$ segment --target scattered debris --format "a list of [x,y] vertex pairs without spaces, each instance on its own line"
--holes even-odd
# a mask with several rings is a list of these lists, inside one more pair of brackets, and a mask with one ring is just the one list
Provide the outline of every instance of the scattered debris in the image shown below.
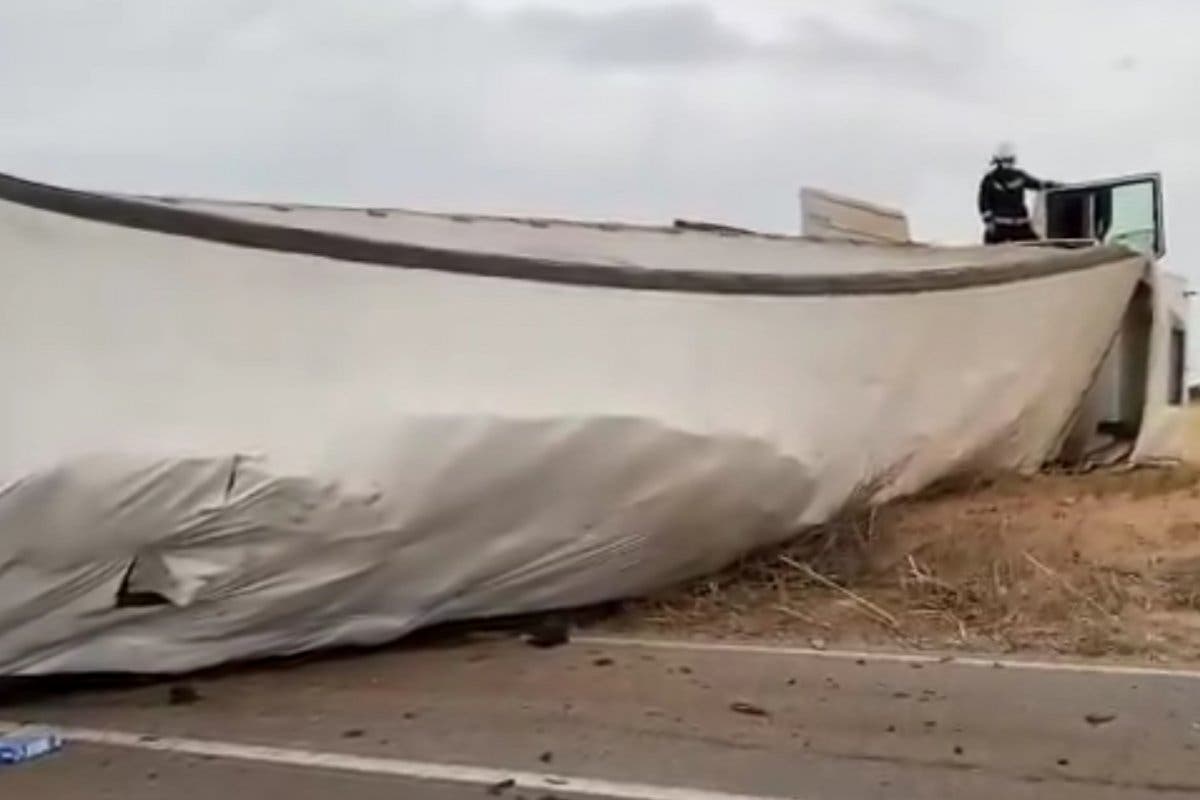
[[903,691],[895,691],[892,696],[895,699],[907,699],[911,698],[911,694],[907,692]]
[[885,729],[887,733],[895,733],[896,731],[896,726],[894,725],[888,725],[886,729]]
[[1065,758],[1059,758],[1056,763],[1059,767],[1066,767],[1070,765],[1069,759]]
[[365,737],[365,730],[356,728],[343,731],[342,738],[349,739],[355,739]]
[[954,754],[958,756],[963,755],[964,751],[963,747],[956,745],[953,750]]
[[539,760],[541,763],[548,764],[553,761],[553,755],[552,751],[545,751],[539,756]]
[[570,627],[567,620],[557,616],[549,616],[538,620],[530,628],[526,637],[527,644],[539,648],[552,648],[567,644],[570,640]]
[[678,670],[681,674],[688,675],[694,674],[692,668],[685,666],[681,666]]
[[487,789],[487,794],[494,796],[499,796],[508,790],[513,788],[516,786],[516,782],[513,778],[508,778],[491,785]]
[[861,666],[866,666],[867,662],[865,659],[860,658],[855,661],[856,665]]
[[1117,714],[1105,713],[1090,713],[1085,716],[1085,721],[1092,726],[1098,726],[1107,724],[1113,721],[1117,718]]
[[765,717],[771,716],[768,711],[760,706],[744,701],[736,701],[730,704],[730,709],[737,713],[750,716]]
[[932,720],[928,720],[923,723],[925,728],[931,729],[937,727],[937,722]]
[[788,679],[787,684],[788,686],[793,687],[797,685],[797,679],[793,677]]
[[611,666],[615,663],[613,658],[605,657],[601,657],[596,659],[591,663],[595,666],[600,667],[606,667]]
[[200,701],[201,697],[200,693],[193,687],[185,684],[170,686],[167,701],[169,706],[183,706],[195,704]]

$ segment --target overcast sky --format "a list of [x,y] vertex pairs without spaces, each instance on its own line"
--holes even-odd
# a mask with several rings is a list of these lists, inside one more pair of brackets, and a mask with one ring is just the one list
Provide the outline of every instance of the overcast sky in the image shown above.
[[1151,169],[1165,172],[1173,266],[1200,278],[1200,235],[1184,222],[1200,211],[1200,105],[1191,96],[1200,80],[1200,4],[1192,0],[1026,0],[521,0],[1,0],[0,5],[0,170],[76,186],[246,198],[346,202],[469,211],[520,212],[658,221],[686,215],[779,231],[798,230],[797,187],[818,185],[905,208],[921,238],[965,242],[979,236],[973,202],[978,178],[997,139],[1014,139],[1028,170],[1069,181]]

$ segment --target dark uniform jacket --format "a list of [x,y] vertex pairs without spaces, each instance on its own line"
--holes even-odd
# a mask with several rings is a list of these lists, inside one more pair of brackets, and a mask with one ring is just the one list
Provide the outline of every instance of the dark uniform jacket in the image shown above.
[[979,212],[985,225],[1008,226],[1021,226],[1029,224],[1030,217],[1025,198],[1025,191],[1030,190],[1038,190],[1054,187],[1054,182],[1040,180],[1017,168],[997,165],[984,175],[979,188],[978,204]]

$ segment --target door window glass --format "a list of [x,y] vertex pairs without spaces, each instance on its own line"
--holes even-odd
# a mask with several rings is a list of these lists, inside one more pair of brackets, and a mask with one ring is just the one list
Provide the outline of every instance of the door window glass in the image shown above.
[[1156,200],[1156,190],[1152,181],[1144,181],[1116,186],[1102,191],[1108,196],[1108,204],[1107,225],[1098,228],[1099,239],[1105,243],[1120,244],[1140,252],[1153,255],[1157,251]]

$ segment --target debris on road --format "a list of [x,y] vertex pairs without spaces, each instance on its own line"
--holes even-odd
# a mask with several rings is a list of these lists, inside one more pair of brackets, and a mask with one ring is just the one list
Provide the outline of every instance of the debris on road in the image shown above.
[[551,648],[567,644],[570,640],[570,630],[568,621],[557,616],[549,616],[538,620],[532,624],[527,633],[525,641],[531,646],[539,648]]
[[167,701],[169,706],[180,706],[193,705],[201,700],[201,695],[194,687],[184,684],[169,687]]
[[365,737],[365,730],[356,728],[354,729],[348,729],[342,733],[342,738],[349,739],[355,739]]
[[1100,726],[1111,722],[1115,720],[1117,716],[1116,714],[1102,713],[1090,713],[1085,716],[1085,721],[1092,726]]
[[597,658],[592,662],[594,666],[601,667],[606,667],[611,666],[615,663],[612,658],[604,657],[600,657],[602,658]]
[[553,759],[553,755],[552,751],[544,751],[539,757],[539,761],[542,763],[547,764],[551,763]]
[[513,778],[508,778],[491,785],[487,789],[487,794],[494,796],[499,796],[508,790],[513,788],[516,786],[516,782]]
[[730,709],[737,713],[750,716],[763,717],[769,717],[770,713],[765,709],[760,706],[744,701],[736,701],[730,704]]

